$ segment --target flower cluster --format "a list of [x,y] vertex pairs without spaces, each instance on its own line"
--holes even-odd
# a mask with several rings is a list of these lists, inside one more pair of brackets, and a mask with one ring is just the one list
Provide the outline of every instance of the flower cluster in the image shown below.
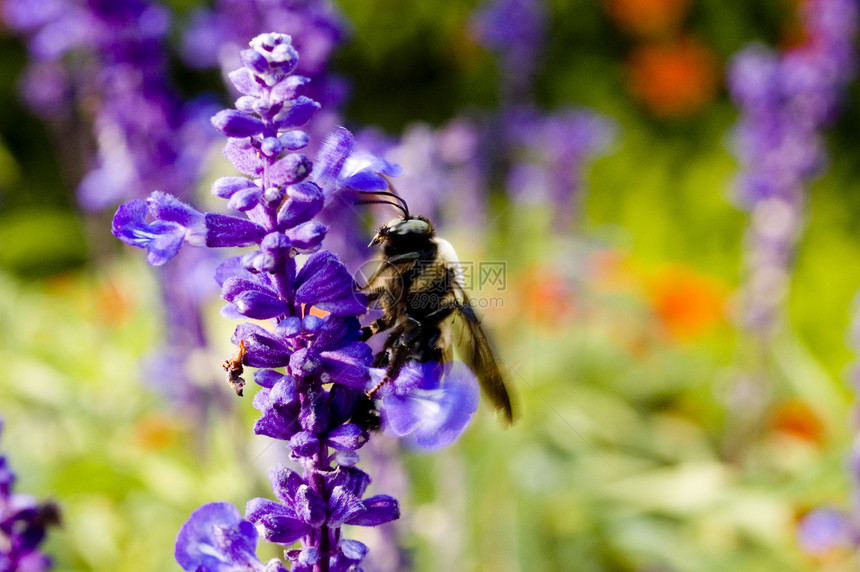
[[[0,456],[0,570],[12,572],[16,571],[39,572],[50,568],[51,560],[37,549],[45,537],[48,526],[59,524],[59,510],[52,502],[38,503],[32,496],[12,493],[15,477],[4,456]],[[4,424],[0,419],[0,434]]]
[[[339,123],[339,108],[345,101],[349,92],[349,81],[329,70],[332,53],[346,40],[348,33],[347,22],[330,0],[275,1],[269,0],[217,0],[210,6],[195,9],[183,31],[182,42],[182,55],[185,62],[195,68],[220,67],[225,75],[242,64],[239,55],[247,39],[269,30],[276,30],[291,36],[293,45],[302,56],[296,68],[296,73],[308,78],[310,82],[305,88],[305,94],[322,104],[322,108],[304,128],[311,136],[310,149],[316,150],[324,135]],[[336,235],[340,235],[340,229],[332,229]]]
[[[262,0],[217,0],[210,6],[198,8],[192,14],[182,34],[182,55],[185,62],[193,68],[220,67],[225,75],[241,64],[239,55],[248,38],[272,29],[291,36],[292,44],[301,55],[295,72],[311,80],[304,86],[303,93],[321,104],[320,108],[303,128],[311,137],[305,152],[313,153],[333,128],[341,123],[340,108],[349,94],[349,80],[330,71],[331,54],[348,38],[349,24],[330,0],[304,0],[297,2]],[[365,222],[357,211],[344,211],[343,205],[352,203],[352,197],[342,196],[333,204],[329,204],[316,218],[323,223],[337,223],[330,226],[326,240],[327,248],[338,255],[349,268],[356,268],[366,260],[366,241],[359,236]]]
[[183,56],[189,64],[198,67],[212,67],[220,64],[227,72],[239,64],[239,54],[246,39],[253,36],[262,29],[279,29],[291,36],[293,46],[303,55],[297,66],[296,72],[315,81],[326,74],[331,53],[346,35],[346,24],[329,0],[304,0],[300,2],[273,2],[265,0],[217,0],[212,8],[200,8],[193,14],[183,36]]
[[731,95],[743,113],[735,131],[736,154],[743,170],[737,182],[737,197],[742,206],[751,212],[752,218],[747,240],[749,244],[745,320],[756,331],[767,332],[773,324],[775,311],[787,291],[790,267],[797,239],[802,229],[806,183],[823,169],[826,157],[820,130],[835,118],[845,86],[854,74],[853,40],[857,25],[858,9],[854,0],[807,0],[800,6],[807,41],[780,54],[758,44],[741,51],[731,62],[728,80]]
[[207,120],[212,111],[207,103],[200,101],[185,103],[169,83],[165,42],[170,22],[168,10],[149,0],[126,0],[122,2],[64,0],[46,3],[12,0],[3,5],[4,14],[11,27],[30,37],[31,64],[24,77],[23,96],[38,112],[50,116],[62,110],[77,108],[93,124],[98,150],[94,168],[81,180],[78,191],[79,203],[88,210],[100,210],[132,198],[146,196],[153,187],[186,197],[199,177],[207,148],[213,139]]
[[499,67],[504,81],[503,90],[506,99],[510,101],[520,100],[522,96],[531,93],[531,85],[537,69],[537,58],[544,44],[546,23],[543,2],[536,0],[492,0],[477,10],[473,17],[473,33],[482,45],[497,54],[499,61]]
[[616,126],[612,121],[593,112],[583,109],[568,109],[550,114],[541,114],[533,110],[522,110],[509,116],[507,128],[514,161],[507,177],[507,189],[515,201],[523,203],[541,203],[554,205],[554,221],[558,230],[568,229],[577,219],[581,209],[583,173],[589,162],[607,150],[615,135]]
[[[209,149],[216,135],[208,121],[214,110],[205,100],[185,101],[169,80],[167,41],[171,13],[152,0],[31,2],[27,0],[10,0],[2,6],[9,25],[29,38],[30,62],[24,76],[22,96],[38,113],[51,119],[63,149],[78,148],[89,150],[93,157],[69,157],[71,176],[80,177],[80,164],[90,167],[79,182],[77,196],[80,206],[89,211],[101,211],[129,199],[143,197],[156,188],[189,201],[201,177]],[[203,410],[212,399],[210,388],[188,377],[188,367],[175,367],[207,346],[200,305],[214,293],[214,287],[196,280],[196,276],[217,266],[215,258],[202,250],[184,253],[182,263],[163,268],[158,273],[166,325],[163,345],[152,352],[152,358],[145,360],[146,378],[153,380],[151,385],[189,410]],[[80,134],[63,132],[63,128],[81,121],[92,128],[92,145],[69,145],[69,139]],[[79,113],[80,118],[62,120],[57,115]]]
[[[360,563],[367,549],[363,544],[340,537],[343,524],[374,526],[399,517],[397,500],[385,495],[363,497],[371,479],[356,467],[359,448],[368,440],[368,391],[385,372],[371,369],[372,351],[360,339],[359,315],[365,314],[367,301],[338,257],[320,247],[328,229],[315,218],[340,190],[374,191],[387,188],[387,177],[401,174],[398,166],[356,153],[350,132],[340,127],[322,145],[314,164],[301,151],[310,141],[301,128],[321,106],[303,93],[308,78],[293,74],[299,58],[288,34],[262,34],[240,55],[244,66],[228,75],[240,95],[234,109],[221,111],[212,118],[213,125],[229,138],[224,153],[242,176],[223,177],[214,183],[212,191],[240,216],[200,212],[168,194],[156,191],[146,200],[134,200],[120,207],[113,220],[113,234],[128,244],[147,249],[149,264],[160,266],[176,255],[184,244],[209,247],[255,246],[255,250],[223,261],[215,275],[227,304],[221,311],[225,317],[242,320],[271,320],[271,329],[250,321],[239,323],[232,338],[239,350],[225,365],[230,383],[241,395],[244,365],[258,368],[253,379],[262,388],[253,399],[260,413],[254,432],[287,442],[292,459],[304,468],[303,475],[282,465],[271,470],[270,478],[277,501],[256,498],[248,503],[243,521],[231,506],[217,503],[200,508],[184,526],[177,540],[176,558],[187,570],[215,570],[223,561],[244,569],[279,569],[280,564],[261,564],[253,554],[258,530],[267,541],[289,546],[302,539],[303,548],[286,552],[295,570],[345,570]],[[476,382],[472,373],[428,363],[403,369],[405,374],[379,391],[376,405],[383,427],[426,448],[444,447],[463,432],[477,406]],[[296,257],[308,256],[300,267]]]
[[497,150],[502,156],[488,163],[506,165],[508,169],[504,176],[506,188],[513,199],[521,203],[541,203],[551,205],[555,212],[554,223],[557,230],[567,230],[577,218],[581,197],[583,173],[588,162],[605,152],[614,138],[616,127],[613,121],[585,108],[567,108],[549,112],[540,111],[534,104],[534,76],[539,69],[539,58],[545,39],[546,15],[543,3],[518,0],[491,0],[476,11],[473,17],[473,31],[478,41],[497,56],[504,107],[498,118],[494,119],[489,142],[486,146]]

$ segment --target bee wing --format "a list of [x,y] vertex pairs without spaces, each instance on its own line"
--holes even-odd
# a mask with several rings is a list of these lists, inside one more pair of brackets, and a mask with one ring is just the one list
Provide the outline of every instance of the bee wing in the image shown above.
[[503,412],[508,425],[512,424],[513,418],[512,407],[504,379],[490,344],[477,316],[469,302],[468,298],[461,288],[455,286],[456,309],[453,320],[454,342],[458,355],[475,374],[485,395],[496,409]]
[[388,259],[380,259],[374,271],[366,280],[364,285],[359,287],[363,290],[371,290],[384,285],[390,280],[392,274],[401,274],[407,269],[409,264],[414,264],[414,261],[406,261],[394,262]]
[[403,276],[408,273],[415,264],[415,259],[394,260],[388,259],[379,260],[379,264],[372,275],[368,278],[366,282],[360,289],[368,296],[369,300],[374,301],[385,295],[395,301],[401,298],[403,291]]

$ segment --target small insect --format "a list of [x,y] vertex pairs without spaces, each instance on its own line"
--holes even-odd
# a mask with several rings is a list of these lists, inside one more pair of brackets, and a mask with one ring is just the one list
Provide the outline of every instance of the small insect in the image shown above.
[[243,361],[247,351],[247,347],[243,339],[239,339],[239,348],[228,358],[221,363],[222,368],[226,371],[226,379],[239,397],[243,396],[243,389],[246,381],[240,376],[244,373]]
[[374,358],[373,367],[386,367],[384,379],[366,394],[371,399],[380,388],[394,379],[409,361],[445,363],[452,360],[455,346],[459,357],[475,374],[486,396],[510,425],[513,418],[511,404],[504,380],[491,347],[464,289],[464,280],[455,251],[449,242],[437,236],[430,220],[422,216],[410,214],[406,201],[396,193],[379,191],[370,194],[393,198],[359,200],[356,204],[388,204],[400,210],[402,215],[379,228],[369,245],[382,247],[380,265],[362,289],[371,301],[378,301],[383,316],[362,329],[362,338],[366,340],[377,333],[388,332],[383,348]]

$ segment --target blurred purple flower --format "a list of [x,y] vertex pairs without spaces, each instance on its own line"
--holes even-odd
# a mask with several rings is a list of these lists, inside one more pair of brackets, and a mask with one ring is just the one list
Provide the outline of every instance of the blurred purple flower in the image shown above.
[[735,153],[741,165],[741,172],[736,181],[736,197],[741,206],[751,212],[751,225],[747,235],[747,260],[748,276],[746,280],[744,318],[746,326],[765,334],[773,328],[776,311],[788,291],[789,274],[796,243],[803,226],[807,183],[823,171],[827,159],[820,131],[837,116],[846,85],[855,75],[854,36],[857,28],[858,8],[854,0],[807,0],[800,7],[807,38],[806,43],[779,54],[761,45],[752,45],[735,55],[729,67],[728,82],[731,95],[741,110],[741,117],[734,131]]
[[845,514],[837,510],[824,508],[811,511],[804,516],[798,527],[798,541],[802,550],[808,554],[819,555],[837,547],[850,545],[851,539],[851,534],[849,522]]
[[546,41],[546,8],[542,1],[516,0],[490,0],[475,12],[472,23],[473,33],[481,44],[496,54],[502,93],[502,110],[485,135],[485,146],[496,154],[488,163],[506,166],[505,182],[509,195],[517,202],[549,204],[555,212],[554,223],[557,230],[568,230],[579,214],[585,168],[590,161],[604,153],[615,138],[616,125],[609,119],[587,109],[568,108],[552,112],[542,112],[533,104],[535,77],[538,70],[540,53]]
[[204,157],[213,137],[206,121],[211,112],[211,105],[203,101],[184,102],[168,81],[166,42],[171,17],[165,8],[148,0],[107,1],[55,0],[48,2],[31,2],[27,0],[9,0],[3,4],[4,16],[10,27],[27,37],[31,63],[23,78],[22,95],[33,108],[47,117],[76,108],[92,121],[98,148],[95,164],[79,184],[78,197],[83,208],[98,211],[131,198],[144,197],[153,188],[188,198],[201,173]]
[[539,0],[491,0],[473,14],[472,27],[473,34],[480,44],[498,55],[500,72],[503,79],[503,92],[508,102],[521,102],[530,98],[532,91],[531,84],[538,67],[538,58],[545,42],[546,28],[543,2]]
[[588,163],[607,151],[615,137],[616,125],[610,119],[583,109],[568,109],[548,114],[542,114],[534,110],[519,110],[506,116],[506,136],[513,158],[506,185],[514,201],[525,203],[541,203],[551,205],[555,213],[554,218],[557,229],[567,229],[577,219],[581,206],[584,171]]
[[[51,121],[57,132],[61,154],[79,146],[72,138],[79,135],[62,129],[82,120],[93,127],[93,157],[70,157],[76,177],[81,164],[89,170],[81,177],[77,192],[79,204],[87,211],[100,211],[132,198],[141,200],[134,212],[128,211],[127,216],[146,216],[141,201],[153,188],[190,202],[205,167],[205,159],[216,134],[209,124],[213,106],[205,100],[185,101],[169,82],[167,43],[170,15],[166,8],[149,0],[108,1],[52,0],[45,2],[9,0],[2,5],[8,24],[27,38],[31,60],[23,78],[22,95],[32,108]],[[165,312],[167,349],[162,349],[143,367],[157,370],[166,353],[193,357],[206,347],[199,302],[215,290],[210,286],[204,294],[199,282],[192,290],[178,289],[177,284],[191,282],[196,269],[217,265],[209,254],[184,256],[196,260],[158,272]],[[210,398],[206,386],[188,378],[185,367],[174,367],[158,376],[166,393],[176,398],[183,406],[201,409]],[[147,241],[151,261],[166,262],[178,248],[184,234],[177,222],[165,222],[159,227],[137,229],[136,241]],[[83,117],[70,119],[75,110]]]
[[[47,528],[59,524],[59,509],[52,502],[38,503],[32,496],[13,493],[15,477],[4,456],[0,456],[0,571],[40,572],[51,567],[51,560],[37,549],[46,535]],[[3,422],[0,418],[0,434],[2,434]]]

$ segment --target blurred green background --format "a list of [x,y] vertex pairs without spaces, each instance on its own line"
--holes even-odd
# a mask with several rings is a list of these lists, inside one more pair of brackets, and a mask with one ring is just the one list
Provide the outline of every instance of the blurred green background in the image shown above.
[[[503,305],[485,311],[485,321],[506,364],[521,408],[518,424],[503,432],[484,406],[458,445],[430,457],[403,452],[402,519],[394,527],[416,570],[589,571],[854,570],[857,558],[849,546],[815,556],[803,554],[796,541],[796,523],[810,509],[825,504],[847,509],[853,485],[845,468],[854,430],[848,374],[856,357],[847,339],[854,295],[860,285],[860,148],[860,100],[855,82],[840,120],[827,134],[831,161],[827,173],[810,186],[807,218],[779,331],[765,343],[735,326],[747,215],[731,204],[730,182],[737,169],[726,140],[738,113],[724,92],[724,65],[733,53],[755,39],[779,46],[792,22],[793,3],[786,0],[692,0],[675,25],[677,38],[694,38],[696,57],[668,51],[654,72],[639,57],[650,41],[635,22],[599,0],[548,1],[549,29],[534,92],[545,109],[585,105],[618,121],[618,136],[610,151],[586,172],[585,208],[576,231],[553,231],[548,207],[514,207],[497,187],[486,228],[443,228],[463,260],[504,260],[508,266]],[[173,570],[174,535],[196,505],[222,499],[241,507],[253,496],[270,496],[265,471],[285,456],[279,445],[251,434],[255,413],[247,396],[199,426],[148,387],[138,364],[163,335],[156,284],[140,251],[123,246],[110,235],[110,216],[85,216],[75,208],[74,189],[84,168],[71,164],[48,129],[19,103],[14,80],[26,64],[26,51],[18,39],[3,34],[0,47],[0,207],[0,363],[4,363],[0,412],[6,423],[0,447],[19,476],[17,490],[59,502],[66,522],[45,545],[58,570]],[[340,6],[354,30],[332,65],[354,85],[345,116],[350,125],[376,125],[395,135],[414,122],[442,125],[464,109],[491,110],[500,102],[495,59],[464,32],[476,2],[367,0]],[[230,327],[213,299],[207,323],[217,346],[199,365],[227,395],[218,362],[230,353]],[[177,62],[176,79],[190,90],[221,89],[217,75],[188,75]],[[368,471],[380,487],[390,469],[367,453]],[[180,16],[194,7],[193,0],[171,2]],[[670,80],[661,79],[660,65],[682,70]],[[350,531],[373,546],[374,532]],[[476,233],[487,235],[479,248],[468,238]],[[396,455],[397,446],[384,442],[379,448]],[[673,3],[641,3],[664,10]]]

